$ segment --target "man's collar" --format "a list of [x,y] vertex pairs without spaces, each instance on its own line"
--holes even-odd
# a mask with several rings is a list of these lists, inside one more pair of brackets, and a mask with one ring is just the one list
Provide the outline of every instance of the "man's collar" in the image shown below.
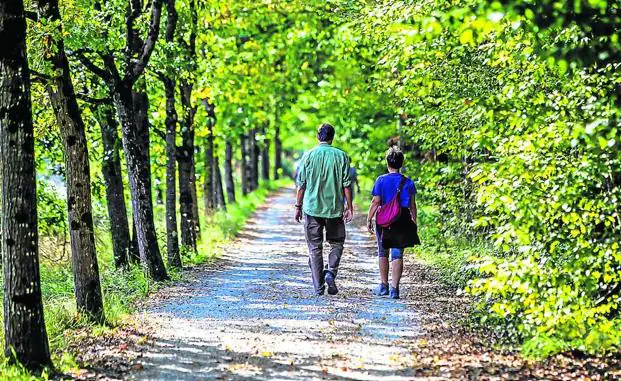
[[319,142],[319,145],[332,145],[332,143],[326,142]]

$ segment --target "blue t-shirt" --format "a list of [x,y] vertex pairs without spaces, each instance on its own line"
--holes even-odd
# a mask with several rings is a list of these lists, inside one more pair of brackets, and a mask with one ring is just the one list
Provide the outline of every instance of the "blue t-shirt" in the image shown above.
[[[381,200],[381,205],[384,205],[392,200],[395,196],[403,176],[399,173],[390,173],[379,176],[375,182],[372,193],[373,196],[379,196]],[[401,193],[400,199],[402,207],[409,207],[411,198],[416,195],[416,188],[414,183],[411,179],[407,178]]]

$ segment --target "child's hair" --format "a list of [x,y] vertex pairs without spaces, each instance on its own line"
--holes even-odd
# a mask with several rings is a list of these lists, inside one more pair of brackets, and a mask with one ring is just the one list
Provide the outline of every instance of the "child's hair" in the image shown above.
[[394,169],[399,169],[403,166],[404,160],[404,155],[398,147],[392,146],[394,147],[390,147],[386,155],[386,161],[389,167],[393,168]]

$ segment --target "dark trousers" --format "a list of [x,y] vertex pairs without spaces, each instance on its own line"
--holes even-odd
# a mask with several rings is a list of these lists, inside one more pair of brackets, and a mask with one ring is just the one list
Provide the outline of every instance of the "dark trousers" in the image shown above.
[[[344,243],[346,236],[345,225],[342,218],[324,218],[305,215],[304,224],[306,239],[309,251],[309,265],[311,269],[314,288],[317,293],[323,292],[325,271],[330,271],[336,278],[340,261],[343,251]],[[330,246],[328,261],[324,267],[323,253],[324,231],[325,229],[325,238],[328,242]]]

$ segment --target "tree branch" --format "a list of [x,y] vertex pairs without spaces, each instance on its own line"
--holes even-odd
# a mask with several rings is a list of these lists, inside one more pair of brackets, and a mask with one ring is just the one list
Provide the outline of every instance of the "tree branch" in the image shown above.
[[108,97],[100,98],[96,98],[80,93],[76,93],[76,97],[81,100],[94,105],[112,104],[112,100]]
[[53,79],[49,76],[43,73],[38,72],[34,70],[30,69],[30,75],[33,81],[39,83],[44,84]]
[[152,126],[151,130],[162,139],[165,140],[166,138],[166,134],[164,132],[157,128]]
[[26,18],[31,20],[34,21],[39,21],[38,13],[34,11],[24,11],[24,14]]
[[66,54],[69,56],[74,56],[89,70],[93,73],[101,78],[106,81],[109,81],[111,78],[111,73],[101,68],[94,63],[91,59],[87,58],[84,54],[87,50],[82,49],[75,51],[71,51]]
[[154,48],[159,35],[160,27],[160,23],[163,4],[163,0],[153,0],[152,7],[151,21],[149,29],[149,33],[142,47],[140,56],[133,66],[132,64],[127,70],[128,77],[124,78],[132,83],[141,75],[142,75],[147,65]]

